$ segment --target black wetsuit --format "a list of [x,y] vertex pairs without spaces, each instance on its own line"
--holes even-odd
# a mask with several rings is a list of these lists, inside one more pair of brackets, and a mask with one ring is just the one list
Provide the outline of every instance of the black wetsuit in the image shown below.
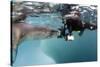
[[67,25],[67,29],[68,29],[70,36],[72,33],[72,31],[83,31],[84,30],[82,22],[80,19],[80,18],[75,19],[77,18],[69,18],[67,19],[66,20],[66,24],[64,25]]
[[[76,18],[75,16],[71,16],[71,17],[66,18],[66,22],[63,21],[64,25],[63,27],[59,29],[61,31],[61,38],[63,36],[64,37],[68,35],[72,35],[72,31],[82,31],[79,33],[80,37],[82,34],[84,30],[83,24],[80,18]],[[68,32],[66,33],[66,31]],[[68,31],[67,31],[68,30]]]
[[[68,32],[70,32],[67,34],[72,35],[72,31],[80,31],[79,35],[80,37],[83,33],[85,29],[93,30],[97,29],[97,25],[94,23],[93,23],[85,22],[87,23],[83,22],[82,21],[79,16],[79,18],[74,18],[74,16],[66,19],[66,22],[65,27],[67,25]],[[92,27],[92,28],[91,29],[91,27]]]

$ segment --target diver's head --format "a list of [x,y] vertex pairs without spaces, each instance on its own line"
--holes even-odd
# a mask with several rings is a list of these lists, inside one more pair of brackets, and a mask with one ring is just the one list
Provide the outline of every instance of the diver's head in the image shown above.
[[90,28],[89,26],[90,30],[94,30],[97,29],[97,25],[93,23],[90,23]]
[[86,28],[90,30],[94,30],[97,29],[97,25],[94,23],[86,23],[84,24],[85,28]]

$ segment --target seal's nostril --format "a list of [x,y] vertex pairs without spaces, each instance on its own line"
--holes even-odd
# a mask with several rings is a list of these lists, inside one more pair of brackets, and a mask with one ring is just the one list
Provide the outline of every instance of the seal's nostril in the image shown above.
[[50,31],[53,33],[54,33],[58,31],[52,30]]

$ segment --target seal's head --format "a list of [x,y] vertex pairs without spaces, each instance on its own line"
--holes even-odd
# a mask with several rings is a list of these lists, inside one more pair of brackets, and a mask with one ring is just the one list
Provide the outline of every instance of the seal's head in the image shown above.
[[49,35],[50,37],[57,36],[58,32],[57,30],[50,30]]

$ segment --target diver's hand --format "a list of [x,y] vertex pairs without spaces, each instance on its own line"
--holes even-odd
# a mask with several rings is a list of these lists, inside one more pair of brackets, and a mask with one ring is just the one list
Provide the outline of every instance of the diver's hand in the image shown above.
[[67,36],[68,40],[69,41],[70,41],[74,40],[74,36],[73,35],[69,35]]
[[73,41],[74,40],[74,36],[72,35],[68,35],[64,37],[66,41]]

